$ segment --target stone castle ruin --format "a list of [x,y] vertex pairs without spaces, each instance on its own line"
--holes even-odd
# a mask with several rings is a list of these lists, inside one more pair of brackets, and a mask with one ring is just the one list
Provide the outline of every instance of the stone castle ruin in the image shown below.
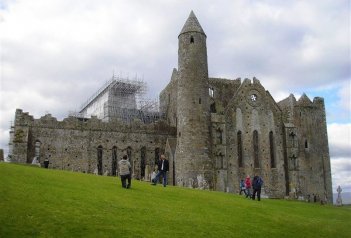
[[37,119],[19,109],[16,110],[15,121],[10,133],[10,154],[12,162],[31,163],[34,158],[39,158],[40,163],[48,158],[50,168],[109,175],[115,176],[118,162],[125,153],[131,161],[133,178],[148,180],[162,152],[170,161],[169,183],[180,186],[229,192],[239,192],[239,180],[249,175],[260,175],[264,181],[264,194],[269,197],[280,198],[287,196],[298,198],[316,194],[332,202],[331,173],[324,102],[323,98],[315,97],[312,102],[304,93],[298,100],[292,95],[277,103],[269,92],[264,88],[258,79],[226,79],[208,77],[206,35],[192,11],[178,37],[178,68],[173,69],[170,81],[159,95],[159,107],[152,103],[142,103],[138,98],[145,88],[144,83],[139,80],[127,80],[114,77],[83,105],[80,112],[58,121],[49,114]]

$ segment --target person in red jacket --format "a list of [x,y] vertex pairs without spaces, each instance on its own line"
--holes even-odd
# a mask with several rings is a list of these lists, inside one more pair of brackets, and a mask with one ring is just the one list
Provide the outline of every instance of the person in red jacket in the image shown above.
[[247,197],[251,198],[251,185],[252,187],[250,176],[248,175],[245,180],[246,194],[246,198],[249,198]]

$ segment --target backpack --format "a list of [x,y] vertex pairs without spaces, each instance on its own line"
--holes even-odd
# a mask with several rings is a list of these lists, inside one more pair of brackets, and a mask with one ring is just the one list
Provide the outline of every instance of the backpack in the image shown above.
[[256,181],[256,185],[257,187],[261,187],[263,185],[263,181],[261,177],[258,177]]

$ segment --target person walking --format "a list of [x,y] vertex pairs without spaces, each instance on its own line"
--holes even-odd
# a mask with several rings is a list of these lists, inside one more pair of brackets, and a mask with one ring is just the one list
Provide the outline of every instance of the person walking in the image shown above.
[[169,163],[168,161],[163,154],[159,157],[162,159],[158,161],[158,172],[155,177],[156,178],[152,179],[152,185],[156,185],[158,181],[160,176],[162,176],[163,180],[163,186],[166,187],[167,183],[167,172],[169,169]]
[[239,186],[240,186],[240,190],[239,195],[243,194],[241,193],[244,192],[245,196],[247,194],[246,191],[245,183],[243,179],[241,179]]
[[253,187],[253,192],[252,199],[255,200],[255,196],[257,192],[257,200],[260,201],[261,188],[263,184],[263,181],[261,177],[257,175],[255,176],[254,177],[252,185]]
[[[125,188],[129,189],[131,186],[131,175],[130,171],[131,169],[131,165],[129,161],[128,160],[128,156],[126,155],[124,155],[122,159],[123,160],[120,160],[118,164],[120,177],[121,179],[122,187]],[[128,180],[128,184],[126,184],[126,180]]]
[[247,199],[248,197],[251,198],[251,186],[252,186],[250,177],[248,174],[245,180],[246,196]]

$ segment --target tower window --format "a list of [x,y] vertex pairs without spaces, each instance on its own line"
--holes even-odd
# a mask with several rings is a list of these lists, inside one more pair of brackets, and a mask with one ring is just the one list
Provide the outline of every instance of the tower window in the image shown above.
[[210,97],[214,97],[214,89],[213,88],[209,88],[209,93]]
[[194,38],[195,37],[191,36],[190,41],[190,43],[194,43]]
[[308,142],[309,141],[305,140],[305,148],[308,149]]
[[201,104],[201,98],[199,98],[199,104]]

